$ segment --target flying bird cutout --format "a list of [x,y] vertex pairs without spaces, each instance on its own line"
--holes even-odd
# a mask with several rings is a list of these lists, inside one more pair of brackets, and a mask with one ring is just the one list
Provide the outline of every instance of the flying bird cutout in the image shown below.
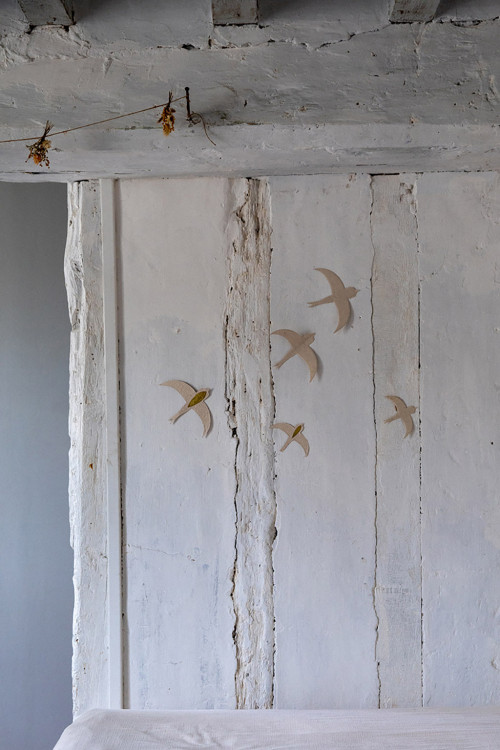
[[185,399],[185,403],[177,413],[171,417],[169,421],[173,424],[183,415],[192,409],[200,418],[203,425],[203,437],[206,437],[210,430],[212,420],[211,413],[205,402],[206,398],[210,395],[210,390],[206,388],[201,389],[197,391],[186,382],[178,380],[169,380],[159,385],[172,387]]
[[414,423],[411,415],[415,413],[417,407],[413,406],[407,406],[405,402],[399,397],[390,395],[385,397],[392,401],[396,410],[396,414],[389,418],[384,420],[384,423],[389,423],[397,419],[401,419],[406,429],[404,437],[405,438],[413,432],[414,428]]
[[310,383],[316,375],[318,365],[317,356],[310,346],[315,340],[315,334],[313,333],[303,335],[299,334],[292,330],[288,329],[281,329],[272,332],[272,335],[279,335],[287,339],[291,346],[290,350],[287,353],[275,366],[279,368],[287,361],[296,355],[302,358],[309,368],[310,376]]
[[333,303],[336,305],[338,312],[338,325],[334,332],[335,333],[348,324],[352,311],[350,300],[358,294],[358,290],[353,287],[346,287],[338,275],[329,269],[321,268],[314,269],[320,272],[326,277],[330,285],[332,294],[317,301],[308,303],[309,307],[314,307],[322,304]]
[[282,453],[293,442],[297,442],[303,449],[306,457],[309,453],[309,442],[303,434],[304,427],[303,423],[294,426],[288,423],[275,423],[272,427],[275,429],[279,429],[286,433],[288,437],[286,441],[280,450]]

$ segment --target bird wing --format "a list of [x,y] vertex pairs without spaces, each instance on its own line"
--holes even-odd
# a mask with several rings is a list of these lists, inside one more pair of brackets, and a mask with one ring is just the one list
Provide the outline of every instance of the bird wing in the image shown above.
[[414,429],[414,423],[411,415],[408,411],[402,416],[402,420],[406,428],[406,431],[404,437],[405,438],[410,435],[411,435]]
[[317,368],[318,364],[317,356],[313,349],[308,345],[302,345],[297,352],[300,357],[305,361],[309,369],[310,375],[310,383],[315,376],[317,372]]
[[292,347],[296,348],[302,343],[303,337],[295,331],[288,329],[280,329],[270,333],[273,335],[280,335],[288,340]]
[[329,283],[331,288],[332,294],[335,297],[342,294],[345,290],[344,284],[338,275],[332,271],[328,269],[322,268],[316,268],[315,270],[319,271],[325,276]]
[[196,393],[196,390],[187,383],[183,381],[177,380],[171,380],[160,384],[160,385],[164,386],[168,386],[173,388],[184,398],[187,404],[191,400]]
[[292,425],[288,423],[275,423],[272,427],[273,429],[277,428],[280,429],[286,433],[288,437],[291,437],[293,433],[294,429],[293,425]]
[[305,453],[305,456],[308,456],[309,452],[309,443],[308,441],[303,434],[304,433],[299,433],[299,435],[295,437],[295,441],[302,447]]
[[204,401],[197,404],[192,407],[192,408],[197,414],[200,418],[203,424],[204,429],[203,433],[203,437],[206,437],[210,429],[212,421],[211,413],[206,403]]
[[399,397],[390,395],[385,397],[393,402],[398,413],[402,410],[406,409],[407,407],[406,403]]
[[343,297],[335,298],[334,301],[338,311],[338,323],[337,327],[334,332],[335,333],[344,327],[348,323],[351,316],[351,305],[349,300],[346,295]]
[[338,275],[329,269],[321,268],[314,269],[320,272],[325,276],[329,283],[331,288],[333,300],[338,310],[338,325],[334,332],[336,333],[348,323],[351,315],[351,305],[346,293],[344,284]]

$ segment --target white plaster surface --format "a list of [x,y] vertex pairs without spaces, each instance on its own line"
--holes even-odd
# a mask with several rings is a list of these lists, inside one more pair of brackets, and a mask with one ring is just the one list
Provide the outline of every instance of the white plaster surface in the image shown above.
[[[378,622],[376,653],[380,683],[380,705],[385,708],[421,705],[422,701],[421,610],[420,448],[419,410],[419,298],[417,214],[415,175],[376,176],[372,181],[372,202],[371,222],[374,253],[372,279],[374,381],[375,387],[374,410],[377,440],[376,463],[376,578],[375,599]],[[405,429],[401,421],[384,422],[394,414],[394,406],[387,397],[394,394],[418,409],[413,417],[415,427],[413,435],[404,438]]]
[[[225,360],[222,325],[225,302],[226,255],[224,234],[228,213],[228,186],[225,180],[121,181],[118,191],[118,227],[120,303],[120,363],[122,414],[122,479],[124,531],[126,677],[125,682],[125,705],[134,708],[232,708],[235,703],[235,656],[232,635],[234,620],[231,598],[234,545],[235,446],[225,416]],[[213,430],[206,440],[202,435],[202,423],[193,411],[185,415],[173,426],[168,420],[183,404],[178,392],[159,384],[170,379],[183,379],[195,387],[212,389],[207,404],[213,415]]]
[[[198,708],[270,705],[287,708],[498,704],[500,688],[497,578],[500,530],[498,503],[498,260],[500,187],[497,173],[392,176],[324,175],[248,180],[202,179],[122,181],[118,189],[120,364],[122,411],[126,704],[134,708]],[[99,313],[99,243],[90,186],[73,197],[83,205],[90,238],[70,280],[75,328],[91,332],[72,356],[85,364],[81,384],[72,387],[73,413],[95,417],[73,433],[73,528],[78,542],[75,676],[77,711],[102,703],[106,670],[105,543],[98,485],[79,473],[99,450],[99,360],[93,364]],[[214,417],[213,433],[203,440],[201,423],[192,412],[171,426],[167,420],[180,407],[178,393],[158,384],[174,377],[214,389],[208,401]],[[270,377],[270,366],[283,356],[286,343],[268,331],[284,327],[317,334],[313,347],[320,357],[320,376],[310,384],[304,363],[294,357]],[[308,309],[307,303],[328,294],[327,282],[315,267],[329,267],[360,292],[353,300],[352,326],[335,334],[336,312],[331,304]],[[281,454],[282,433],[274,433],[275,465],[269,440],[275,399],[276,420],[304,424],[311,451],[306,459],[296,443]],[[399,395],[416,408],[414,434],[403,440],[402,424],[383,422],[394,410],[386,395]],[[92,325],[79,326],[79,311],[92,310]]]
[[[305,424],[304,433],[310,443],[310,454],[306,459],[299,445],[293,444],[282,454],[283,434],[275,431],[278,518],[275,556],[276,668],[275,694],[277,708],[369,707],[378,705],[378,688],[375,661],[376,620],[373,603],[375,536],[375,434],[373,420],[373,397],[370,281],[373,253],[370,234],[370,179],[363,176],[341,175],[271,179],[273,250],[271,274],[271,330],[288,327],[301,333],[317,333],[313,347],[321,362],[319,377],[310,383],[305,364],[295,357],[274,373],[277,421]],[[327,281],[315,267],[331,268],[347,285],[361,290],[352,301],[352,324],[335,334],[337,310],[330,304],[309,308],[306,304],[330,293]],[[286,351],[286,341],[272,336],[272,362],[278,361]]]
[[421,403],[422,435],[422,505],[424,705],[464,705],[500,702],[500,606],[498,576],[500,563],[499,444],[499,370],[500,270],[498,254],[500,239],[500,182],[497,174],[421,176],[417,186],[420,246],[422,373]]

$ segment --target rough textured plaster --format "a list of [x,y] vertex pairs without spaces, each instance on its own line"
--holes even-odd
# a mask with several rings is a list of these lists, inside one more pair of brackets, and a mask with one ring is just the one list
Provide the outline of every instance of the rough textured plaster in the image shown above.
[[[388,24],[381,4],[349,4],[327,12],[322,2],[309,4],[281,3],[265,6],[260,26],[212,28],[206,2],[197,2],[190,31],[203,27],[202,37],[185,42],[179,27],[186,9],[167,16],[149,0],[137,25],[130,10],[119,13],[115,3],[100,8],[89,2],[87,12],[69,29],[45,26],[24,34],[23,22],[11,7],[0,40],[0,138],[31,136],[50,118],[58,128],[72,127],[164,102],[170,89],[181,95],[186,84],[191,88],[194,108],[203,114],[211,130],[215,148],[203,135],[201,126],[195,130],[182,121],[182,106],[178,106],[176,132],[166,144],[160,136],[156,113],[147,113],[59,138],[54,143],[51,173],[65,178],[135,174],[233,174],[231,142],[234,138],[240,174],[295,172],[330,171],[342,160],[342,148],[323,127],[349,125],[348,147],[353,150],[343,170],[382,170],[392,162],[398,171],[417,166],[403,157],[412,151],[419,124],[432,127],[426,134],[427,162],[418,166],[427,169],[466,169],[498,167],[497,138],[487,127],[497,128],[500,70],[497,48],[500,20],[447,22],[443,17],[429,24]],[[43,170],[24,165],[25,144],[1,144],[2,179]],[[399,156],[392,135],[382,159],[373,158],[384,134],[376,131],[376,125],[403,125],[407,127]],[[457,158],[456,166],[439,162],[447,137],[446,129],[453,125],[463,129],[450,159]],[[482,127],[479,161],[460,162],[465,150],[474,142],[474,127]],[[257,162],[251,151],[261,151],[269,169],[250,171]],[[250,126],[243,140],[234,128]],[[123,154],[119,153],[125,134],[130,134]],[[151,150],[166,154],[163,162]],[[280,156],[272,140],[280,141]],[[100,33],[89,33],[93,23]],[[325,152],[317,159],[317,147]]]
[[274,398],[270,365],[269,322],[269,280],[271,257],[270,199],[267,181],[247,180],[232,183],[237,203],[228,251],[227,267],[228,287],[224,333],[226,356],[226,392],[228,424],[236,440],[235,465],[235,556],[232,598],[235,616],[234,639],[237,665],[235,678],[237,708],[271,708],[273,703],[274,654],[273,545],[276,533],[276,500],[274,490],[274,452],[270,426],[274,418]]

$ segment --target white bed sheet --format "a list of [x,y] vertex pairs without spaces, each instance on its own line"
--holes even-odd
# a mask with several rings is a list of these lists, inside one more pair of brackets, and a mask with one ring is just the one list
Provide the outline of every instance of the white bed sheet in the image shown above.
[[230,748],[234,750],[390,750],[500,750],[500,708],[487,707],[467,709],[407,709],[310,711],[306,710],[174,711],[91,710],[80,716],[63,733],[54,750],[181,750]]

